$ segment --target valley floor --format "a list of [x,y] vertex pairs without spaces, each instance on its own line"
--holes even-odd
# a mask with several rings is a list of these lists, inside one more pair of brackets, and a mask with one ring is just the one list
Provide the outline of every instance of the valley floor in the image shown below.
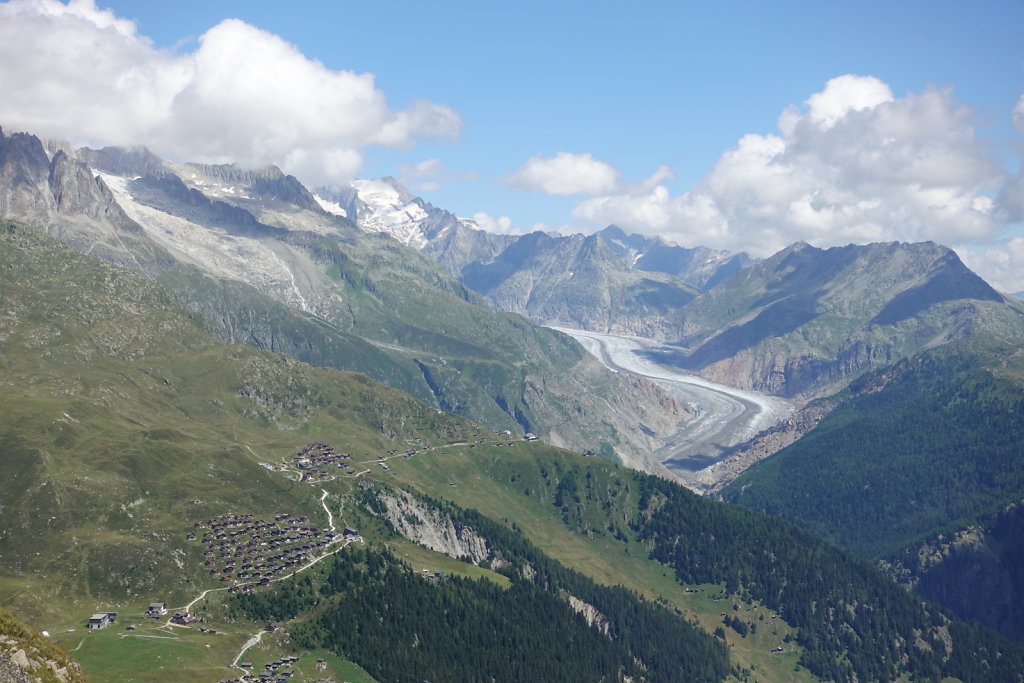
[[657,364],[645,356],[646,351],[665,346],[662,342],[638,337],[611,335],[558,327],[556,329],[571,336],[610,369],[642,376],[662,386],[697,413],[697,418],[682,424],[681,428],[656,455],[661,462],[687,486],[702,491],[709,483],[708,476],[724,470],[708,468],[726,458],[728,448],[744,442],[793,414],[797,406],[790,400],[722,385],[672,367]]

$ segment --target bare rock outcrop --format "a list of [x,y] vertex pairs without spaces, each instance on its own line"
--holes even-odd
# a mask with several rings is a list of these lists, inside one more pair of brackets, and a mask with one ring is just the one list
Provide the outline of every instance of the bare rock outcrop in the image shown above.
[[499,569],[505,562],[484,537],[477,534],[473,528],[454,520],[442,511],[432,507],[406,492],[399,490],[377,491],[381,516],[393,525],[396,531],[407,539],[432,550],[478,565],[484,561],[489,562],[492,569]]
[[582,615],[588,626],[594,627],[605,636],[609,636],[609,621],[605,615],[599,611],[592,605],[566,592],[563,596],[573,610]]
[[80,666],[69,654],[49,641],[46,635],[35,630],[22,623],[6,610],[0,609],[0,683],[40,683],[44,681],[60,681],[66,683],[84,683],[85,679]]

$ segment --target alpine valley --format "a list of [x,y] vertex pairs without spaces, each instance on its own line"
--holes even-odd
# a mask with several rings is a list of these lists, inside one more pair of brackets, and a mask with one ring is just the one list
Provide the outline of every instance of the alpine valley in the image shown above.
[[1024,681],[1024,522],[1024,304],[997,292],[940,245],[892,243],[821,249],[798,243],[764,260],[632,235],[612,226],[592,235],[498,235],[428,204],[389,178],[311,189],[277,169],[173,163],[140,148],[79,149],[22,132],[0,132],[0,599],[0,674],[5,680],[184,681],[252,680],[445,681]]

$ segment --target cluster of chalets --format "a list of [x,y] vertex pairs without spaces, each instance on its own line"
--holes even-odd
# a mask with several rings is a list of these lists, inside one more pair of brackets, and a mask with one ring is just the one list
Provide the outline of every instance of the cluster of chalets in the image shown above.
[[[238,666],[246,671],[240,678],[223,679],[218,683],[240,683],[240,681],[287,681],[294,673],[292,668],[300,659],[296,656],[287,656],[265,664],[263,672],[259,674],[254,673],[252,662],[242,662]],[[324,661],[318,659],[318,663]]]
[[[340,534],[309,524],[307,516],[292,517],[287,512],[275,515],[274,522],[255,519],[252,514],[224,515],[194,525],[196,529],[207,529],[200,540],[206,546],[204,563],[211,578],[234,582],[229,591],[252,590],[254,586],[269,584],[272,578],[297,569],[331,544],[342,540]],[[187,535],[188,540],[196,540],[196,531]]]
[[346,468],[348,474],[355,472],[350,466],[350,454],[336,452],[332,446],[322,442],[311,442],[295,454],[293,461],[296,468],[304,471],[302,481],[312,481],[318,474],[320,479],[328,477],[328,467]]

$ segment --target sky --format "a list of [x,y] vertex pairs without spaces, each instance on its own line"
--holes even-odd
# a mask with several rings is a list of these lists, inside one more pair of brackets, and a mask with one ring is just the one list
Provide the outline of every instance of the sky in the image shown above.
[[172,160],[277,165],[312,187],[363,177],[394,176],[427,201],[498,231],[591,232],[611,223],[689,247],[700,245],[763,257],[799,239],[820,247],[879,241],[935,241],[955,248],[967,264],[1003,291],[1024,291],[1024,3],[1015,0],[868,2],[577,2],[346,2],[72,0],[7,0],[0,7],[0,126],[92,146],[141,144]]

